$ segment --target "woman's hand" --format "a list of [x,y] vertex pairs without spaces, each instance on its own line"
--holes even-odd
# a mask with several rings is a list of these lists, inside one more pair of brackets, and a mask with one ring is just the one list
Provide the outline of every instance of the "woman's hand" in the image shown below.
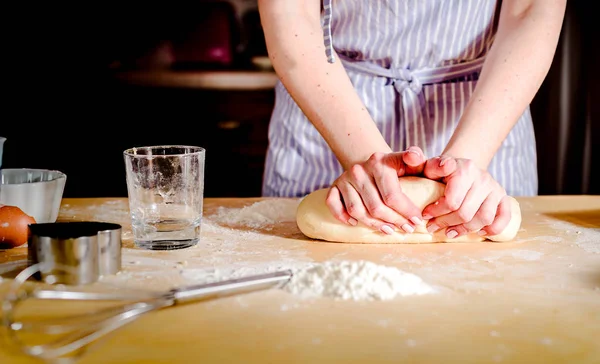
[[421,212],[402,191],[397,177],[405,175],[417,175],[422,174],[426,159],[421,149],[417,147],[410,147],[406,152],[374,153],[367,161],[354,165],[344,172],[332,185],[328,193],[326,202],[332,214],[340,221],[354,226],[359,222],[388,234],[394,233],[394,226],[403,231],[410,233],[414,231],[416,225],[423,224]]
[[432,233],[445,228],[447,238],[454,238],[472,232],[476,232],[480,235],[495,235],[501,232],[509,223],[511,216],[510,206],[506,191],[488,172],[479,168],[470,159],[458,159],[447,157],[436,157],[427,161],[424,170],[424,175],[428,178],[442,181],[446,184],[444,196],[424,209],[422,215],[425,220],[430,220],[427,224],[427,230]]

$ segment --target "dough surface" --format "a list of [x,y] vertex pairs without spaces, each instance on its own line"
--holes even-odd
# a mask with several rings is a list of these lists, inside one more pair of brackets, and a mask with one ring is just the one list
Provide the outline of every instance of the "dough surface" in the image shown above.
[[[428,233],[424,226],[420,226],[411,234],[395,228],[394,234],[389,235],[373,229],[360,223],[354,226],[343,223],[334,218],[330,212],[325,201],[329,189],[325,188],[313,192],[304,197],[298,206],[296,216],[296,221],[301,232],[309,238],[342,243],[425,243],[448,242],[480,242],[486,240],[501,242],[514,239],[521,225],[521,210],[517,200],[511,197],[511,219],[507,227],[499,234],[494,236],[482,237],[475,233],[465,235],[452,239],[446,237],[443,229],[434,234]],[[443,183],[420,177],[407,176],[398,178],[403,191],[421,210],[428,205],[443,196],[445,187]]]

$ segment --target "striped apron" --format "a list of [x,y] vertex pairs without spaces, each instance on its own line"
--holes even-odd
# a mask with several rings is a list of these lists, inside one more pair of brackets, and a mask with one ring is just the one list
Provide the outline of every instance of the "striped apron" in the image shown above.
[[[404,150],[410,146],[420,146],[428,158],[440,155],[450,138],[475,87],[482,64],[494,37],[499,4],[489,0],[370,0],[324,0],[322,17],[327,57],[330,62],[341,61],[360,97],[389,146],[395,151]],[[281,82],[275,88],[275,103],[269,126],[269,144],[266,159],[262,190],[263,196],[300,197],[320,188],[329,187],[344,170],[325,141],[293,100]],[[512,196],[536,196],[538,187],[535,137],[529,108],[527,108],[511,131],[490,163],[488,171]]]

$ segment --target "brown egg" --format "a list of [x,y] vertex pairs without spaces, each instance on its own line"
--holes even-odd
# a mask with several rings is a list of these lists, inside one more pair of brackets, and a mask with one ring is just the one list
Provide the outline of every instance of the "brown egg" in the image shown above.
[[11,248],[17,247],[26,243],[28,239],[29,232],[28,225],[36,222],[34,218],[28,215],[16,206],[4,205],[0,205],[0,248],[7,246]]

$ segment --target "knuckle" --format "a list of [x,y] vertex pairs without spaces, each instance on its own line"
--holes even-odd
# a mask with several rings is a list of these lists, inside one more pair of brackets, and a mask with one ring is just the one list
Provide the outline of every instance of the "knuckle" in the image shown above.
[[389,206],[393,206],[397,204],[399,202],[399,198],[398,194],[394,193],[386,193],[382,195],[382,199],[385,204]]
[[483,185],[488,185],[493,183],[493,179],[489,173],[482,173],[479,178],[479,183]]
[[377,163],[381,161],[384,158],[385,154],[386,153],[380,152],[375,152],[369,157],[368,162],[373,163]]
[[373,176],[375,179],[379,179],[383,176],[384,172],[384,168],[382,164],[380,163],[377,163],[369,165],[370,171],[370,172]]
[[372,204],[369,206],[367,206],[368,211],[370,212],[372,216],[379,218],[383,216],[385,213],[385,207],[381,204]]
[[465,159],[463,163],[466,170],[470,171],[475,169],[476,167],[475,163],[471,160],[469,159]]
[[482,224],[485,226],[491,225],[494,221],[495,215],[493,212],[489,211],[483,211],[485,212],[481,212],[478,217]]
[[369,226],[371,228],[376,230],[380,230],[383,225],[384,224],[379,223],[374,220],[369,220],[365,222],[365,225]]
[[328,206],[332,206],[336,204],[339,200],[339,197],[332,193],[328,193],[328,194],[326,197],[326,203]]
[[488,226],[490,227],[486,227],[486,232],[487,230],[488,235],[496,235],[501,233],[503,229],[502,229],[497,226]]
[[455,211],[459,210],[461,206],[461,202],[458,199],[452,198],[448,199],[446,199],[446,203],[448,207],[451,211]]
[[363,167],[360,165],[356,164],[352,166],[351,166],[349,170],[348,171],[351,176],[355,178],[361,177],[364,173]]
[[474,216],[474,212],[469,209],[464,208],[460,208],[459,210],[458,208],[457,214],[458,218],[463,222],[468,222],[472,220]]
[[346,207],[347,210],[349,214],[350,215],[356,218],[360,218],[364,216],[365,215],[364,210],[363,208],[358,206],[358,205],[353,203],[349,203]]
[[470,178],[470,171],[463,168],[459,169],[457,169],[455,173],[455,176],[462,179]]

